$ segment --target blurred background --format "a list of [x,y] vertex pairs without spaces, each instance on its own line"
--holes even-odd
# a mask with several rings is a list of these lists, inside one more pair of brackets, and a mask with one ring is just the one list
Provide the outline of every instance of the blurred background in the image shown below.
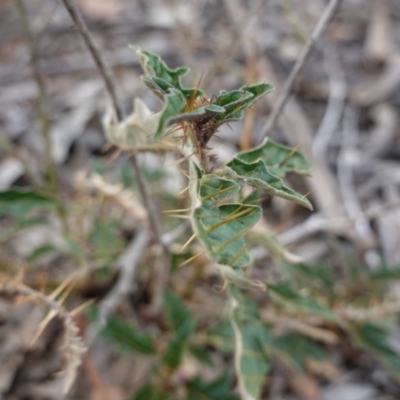
[[[310,159],[314,171],[311,178],[288,177],[289,186],[308,196],[314,207],[314,213],[277,198],[262,198],[266,222],[279,241],[308,265],[327,263],[334,269],[338,298],[368,308],[379,304],[384,296],[391,296],[391,318],[388,340],[392,347],[370,351],[353,347],[344,333],[327,328],[338,336],[335,344],[322,344],[328,361],[297,374],[283,362],[274,363],[262,399],[370,400],[400,398],[400,386],[390,371],[400,365],[400,334],[398,319],[400,288],[395,280],[399,276],[400,252],[400,0],[344,0],[295,81],[292,93],[270,136],[275,140],[299,149]],[[69,309],[105,298],[118,278],[116,266],[140,227],[140,201],[129,210],[129,196],[137,189],[128,154],[119,155],[107,148],[101,121],[111,106],[100,75],[61,0],[0,1],[0,191],[9,192],[11,187],[26,188],[41,187],[53,172],[57,196],[68,206],[69,241],[64,238],[62,222],[40,210],[35,218],[47,218],[47,224],[33,222],[27,227],[25,213],[0,216],[0,273],[8,278],[24,273],[24,283],[39,290],[53,290],[74,275],[67,303]],[[131,113],[134,98],[139,97],[155,112],[162,105],[140,80],[142,72],[137,56],[128,46],[133,44],[161,56],[169,67],[188,66],[192,73],[184,78],[185,86],[200,86],[208,97],[252,83],[269,82],[276,88],[251,108],[243,120],[222,127],[210,144],[221,161],[229,160],[238,152],[262,143],[267,119],[295,62],[328,3],[322,0],[75,0],[91,32],[114,73],[127,111]],[[43,318],[42,307],[25,301],[20,304],[13,296],[0,295],[0,399],[61,399],[57,372],[63,369],[64,359],[59,350],[64,327],[57,319],[50,322],[32,346],[31,340]],[[90,307],[75,318],[89,350],[86,355],[76,383],[68,399],[165,399],[137,394],[140,387],[153,378],[152,359],[142,354],[119,351],[120,339],[110,332],[108,340],[93,333],[96,318]],[[199,332],[216,327],[225,309],[224,295],[214,288],[220,283],[216,274],[205,266],[199,275],[195,267],[176,268],[183,256],[176,254],[171,261],[177,271],[170,279],[170,285],[184,299],[198,322]],[[150,266],[156,263],[158,251],[150,246],[137,273],[137,289],[119,306],[119,313],[164,340],[165,326],[150,310],[155,289]],[[184,198],[177,205],[176,195],[186,184],[169,155],[142,154],[139,159],[159,209],[185,208]],[[221,342],[206,339],[198,332],[197,347],[210,356],[211,364],[187,361],[170,379],[164,393],[175,393],[173,398],[192,399],[179,384],[198,376],[214,379],[234,364],[229,353],[220,354]],[[250,250],[256,263],[251,276],[265,281],[276,275],[274,261],[262,247]],[[180,228],[176,219],[163,221],[165,231]],[[183,244],[190,235],[184,226],[177,242]],[[115,199],[125,189],[128,200]],[[223,393],[212,399],[234,399]],[[378,313],[373,321],[386,326]],[[236,393],[234,379],[228,385]]]

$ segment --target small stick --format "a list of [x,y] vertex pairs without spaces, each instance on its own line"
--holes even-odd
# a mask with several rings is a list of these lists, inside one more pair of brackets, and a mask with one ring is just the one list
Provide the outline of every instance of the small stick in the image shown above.
[[110,315],[114,313],[118,307],[124,300],[134,289],[134,282],[136,270],[141,257],[149,242],[149,233],[145,230],[138,232],[134,239],[123,254],[119,258],[118,263],[120,266],[120,274],[118,280],[111,290],[100,304],[99,307],[99,328],[103,328],[107,323]]
[[38,51],[35,38],[30,25],[25,4],[23,0],[18,0],[16,5],[18,13],[28,46],[30,53],[30,62],[34,79],[38,88],[39,93],[38,98],[38,111],[42,137],[44,145],[45,164],[46,172],[46,180],[49,191],[55,193],[57,186],[56,166],[52,157],[50,125],[50,121],[47,108],[47,95],[45,86],[41,75],[39,69]]
[[123,120],[125,116],[124,110],[113,73],[101,54],[100,50],[93,39],[89,30],[85,22],[75,4],[73,0],[62,0],[75,25],[75,26],[82,37],[92,56],[96,64],[97,68],[103,79],[111,99],[119,121]]
[[316,42],[325,31],[330,21],[341,2],[341,0],[330,0],[313,31],[297,60],[285,84],[279,99],[275,104],[274,108],[262,131],[262,136],[265,137],[272,131],[288,99],[295,81],[295,80],[300,72]]
[[[118,88],[112,71],[105,61],[86,24],[73,0],[62,0],[64,5],[69,13],[78,31],[82,37],[95,62],[99,72],[103,79],[107,90],[111,98],[118,120],[121,121],[125,118],[125,114]],[[148,211],[150,225],[156,240],[162,247],[164,255],[167,256],[167,248],[162,240],[160,223],[153,203],[151,199],[147,185],[139,167],[136,157],[134,154],[131,158],[131,162],[134,169],[144,204]]]

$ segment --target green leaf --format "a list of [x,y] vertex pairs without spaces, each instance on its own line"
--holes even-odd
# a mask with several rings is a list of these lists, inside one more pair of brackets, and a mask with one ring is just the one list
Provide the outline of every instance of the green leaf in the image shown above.
[[231,379],[228,373],[224,372],[221,376],[210,382],[204,382],[199,376],[194,379],[187,384],[188,393],[187,400],[240,400],[237,396],[232,394],[230,388],[230,383]]
[[265,191],[273,195],[287,199],[303,206],[311,210],[312,210],[312,205],[306,197],[285,186],[280,178],[271,173],[264,162],[260,160],[253,163],[247,163],[236,157],[227,164],[237,175],[247,183],[257,189]]
[[369,271],[368,271],[370,279],[374,281],[386,281],[390,282],[390,280],[400,278],[400,267],[398,266],[389,267],[385,266],[383,266],[378,269]]
[[256,228],[251,230],[250,230],[247,236],[248,241],[255,245],[261,246],[268,250],[269,254],[276,259],[284,260],[288,263],[299,263],[302,259],[298,256],[289,252],[284,246],[280,244],[276,237],[266,228]]
[[324,350],[319,346],[310,340],[299,335],[291,334],[282,336],[272,337],[270,342],[266,342],[266,347],[270,352],[287,360],[296,368],[304,371],[306,366],[307,359],[314,359],[318,361],[323,361],[327,359],[327,356]]
[[217,207],[200,207],[196,209],[193,215],[199,237],[202,241],[212,256],[218,263],[236,268],[247,266],[250,262],[250,257],[245,246],[244,235],[248,230],[258,222],[262,214],[261,208],[257,206],[238,204],[224,204]]
[[190,337],[194,331],[195,325],[193,320],[189,319],[184,322],[174,333],[173,337],[168,341],[165,351],[162,357],[163,363],[173,369],[176,369],[180,364],[183,355],[188,343]]
[[225,353],[230,353],[234,351],[234,334],[231,323],[228,321],[223,321],[216,326],[211,329],[208,333],[208,335],[212,343],[220,352]]
[[123,248],[124,242],[120,235],[119,223],[115,221],[100,220],[96,220],[92,231],[88,239],[94,248],[94,256],[97,258],[104,258],[109,259],[119,255]]
[[62,250],[51,244],[45,244],[34,249],[31,254],[27,257],[27,261],[31,263],[37,262],[40,258],[48,254],[55,253],[62,253]]
[[312,297],[303,296],[294,290],[287,281],[275,285],[271,284],[268,285],[268,292],[272,299],[281,304],[285,307],[293,311],[302,312],[317,316],[319,316],[327,321],[333,322],[340,325],[344,325],[341,318],[327,307],[320,304],[317,300]]
[[52,209],[56,207],[57,201],[53,197],[30,190],[15,189],[11,189],[6,191],[0,192],[0,214],[6,214],[18,217],[25,217],[27,213],[35,209]]
[[192,318],[183,302],[173,293],[170,291],[165,291],[164,296],[164,301],[166,316],[169,324],[171,328],[175,331],[179,329],[185,322],[192,319]]
[[249,151],[241,152],[235,157],[248,164],[256,163],[256,162],[261,161],[266,165],[271,173],[280,177],[289,172],[293,172],[305,176],[311,175],[311,165],[304,155],[298,151],[291,148],[275,142],[268,137],[261,145]]
[[188,349],[191,355],[199,361],[205,364],[210,366],[214,366],[214,364],[211,358],[208,350],[203,346],[196,345],[192,344],[189,344]]
[[236,268],[242,267],[250,263],[250,258],[245,246],[244,235],[248,230],[258,222],[261,217],[262,212],[260,207],[252,205],[234,204],[227,204],[217,205],[218,201],[223,200],[237,193],[240,189],[240,185],[231,180],[221,178],[214,174],[202,175],[196,170],[199,179],[197,189],[201,206],[195,209],[192,216],[192,222],[199,237],[210,254],[219,264],[226,265]]
[[265,351],[265,342],[269,340],[270,334],[260,319],[257,305],[252,300],[245,298],[235,286],[229,284],[229,294],[231,302],[231,312],[230,317],[235,336],[235,366],[239,387],[240,393],[243,399],[250,400],[256,400],[260,399],[262,388],[267,374],[270,368],[271,362],[269,357]]
[[330,267],[326,264],[316,265],[309,265],[301,263],[295,264],[285,264],[285,269],[290,276],[290,278],[294,285],[299,284],[307,286],[309,288],[316,288],[321,294],[326,295],[333,296],[335,287],[335,278]]
[[134,400],[168,400],[169,398],[168,396],[155,387],[151,385],[144,385],[133,395],[131,399]]
[[210,205],[214,202],[228,198],[239,192],[240,189],[240,185],[234,181],[222,178],[214,174],[207,174],[202,177],[199,186],[199,191],[200,199],[203,205],[203,206]]
[[215,117],[215,122],[219,124],[229,121],[242,119],[244,115],[244,111],[248,108],[262,96],[269,92],[273,89],[271,85],[264,83],[260,84],[250,85],[230,92],[222,91],[217,97],[213,103],[214,104],[219,106],[225,108],[225,114],[220,114]]
[[143,354],[150,355],[155,353],[156,349],[153,339],[148,333],[140,332],[131,324],[124,322],[116,316],[109,317],[109,319],[106,327],[101,332],[102,336],[115,342],[119,345],[122,350],[128,351],[132,351]]
[[168,342],[162,358],[163,362],[171,368],[175,369],[179,366],[186,347],[187,348],[189,339],[195,328],[195,322],[183,302],[175,294],[170,291],[164,291],[164,302],[166,317],[169,325],[173,331],[173,336]]
[[133,50],[137,53],[141,64],[146,76],[153,76],[160,79],[153,79],[152,83],[158,87],[151,86],[146,78],[144,79],[145,83],[154,91],[160,96],[160,92],[157,93],[157,90],[161,90],[165,95],[167,88],[172,87],[184,95],[187,100],[191,98],[194,94],[196,96],[202,95],[202,91],[195,89],[187,89],[182,87],[180,82],[181,78],[189,72],[189,68],[183,67],[173,69],[169,69],[159,56],[147,51],[143,51],[137,46],[132,46]]
[[381,325],[380,326],[369,323],[363,325],[354,327],[349,331],[358,346],[370,352],[384,365],[390,370],[397,380],[400,380],[400,354],[393,349],[389,342],[389,333],[387,329]]

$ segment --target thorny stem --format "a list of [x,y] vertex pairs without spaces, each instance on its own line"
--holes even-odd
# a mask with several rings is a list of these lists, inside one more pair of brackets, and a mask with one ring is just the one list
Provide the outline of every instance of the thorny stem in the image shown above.
[[[107,90],[109,94],[119,121],[124,120],[125,114],[120,95],[113,73],[103,57],[88,28],[73,0],[62,0],[64,5],[69,13],[78,31],[82,37],[96,64],[97,68],[103,79]],[[144,205],[147,208],[150,225],[156,240],[162,249],[163,255],[163,261],[159,273],[160,279],[164,285],[166,279],[167,269],[168,251],[167,247],[163,242],[161,232],[161,226],[158,215],[151,198],[149,192],[146,182],[140,169],[135,155],[132,155],[131,160],[136,176]]]
[[265,137],[270,134],[275,125],[288,99],[295,81],[295,80],[302,69],[316,42],[325,31],[334,14],[341,2],[341,0],[330,0],[313,31],[306,44],[302,50],[285,84],[282,92],[278,101],[276,102],[272,112],[263,129],[262,136]]

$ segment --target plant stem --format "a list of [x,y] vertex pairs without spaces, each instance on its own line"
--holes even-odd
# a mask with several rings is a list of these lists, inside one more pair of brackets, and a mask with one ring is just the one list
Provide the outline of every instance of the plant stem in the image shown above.
[[302,69],[316,42],[325,31],[334,14],[341,2],[341,0],[330,0],[330,1],[322,14],[307,42],[300,54],[285,84],[279,99],[275,105],[272,112],[263,129],[262,136],[265,137],[270,134],[275,125],[288,99],[295,81],[295,80]]
[[[73,0],[62,0],[64,5],[69,13],[78,31],[82,37],[92,57],[96,64],[97,68],[103,79],[108,93],[110,97],[119,121],[123,121],[125,117],[124,109],[118,87],[117,87],[115,78],[111,69],[108,65],[103,57],[88,28]],[[156,240],[162,249],[163,256],[163,260],[161,268],[164,271],[159,271],[159,277],[163,285],[166,281],[168,253],[167,246],[163,243],[161,231],[161,226],[159,217],[149,193],[150,192],[138,164],[136,156],[132,155],[131,160],[136,176],[144,205],[147,210],[151,229]]]
[[[50,121],[47,110],[47,95],[45,86],[39,70],[39,60],[36,42],[29,23],[28,14],[23,0],[18,0],[16,4],[18,13],[30,51],[30,63],[32,68],[34,81],[35,80],[39,90],[38,105],[38,110],[41,128],[41,132],[44,145],[45,159],[46,183],[46,189],[55,196],[57,196],[57,177],[56,166],[52,156],[52,152],[50,128]],[[61,202],[57,202],[56,211],[62,226],[63,231],[68,237],[69,229],[66,211],[64,206]]]
[[23,0],[18,0],[16,4],[19,17],[28,45],[30,52],[30,61],[33,73],[33,77],[39,89],[38,104],[38,110],[42,136],[44,145],[45,157],[45,165],[47,189],[51,192],[55,194],[57,187],[57,181],[56,168],[52,157],[51,146],[50,126],[49,117],[47,111],[47,96],[46,91],[41,74],[40,75],[38,64],[38,53],[35,40],[29,22],[27,15],[27,11]]
[[118,120],[121,121],[125,118],[125,114],[124,109],[115,78],[111,69],[105,61],[84,20],[73,0],[62,0],[64,5],[71,17],[77,30],[82,37],[95,63],[98,70],[102,77],[108,92],[112,101],[113,107],[117,115]]

